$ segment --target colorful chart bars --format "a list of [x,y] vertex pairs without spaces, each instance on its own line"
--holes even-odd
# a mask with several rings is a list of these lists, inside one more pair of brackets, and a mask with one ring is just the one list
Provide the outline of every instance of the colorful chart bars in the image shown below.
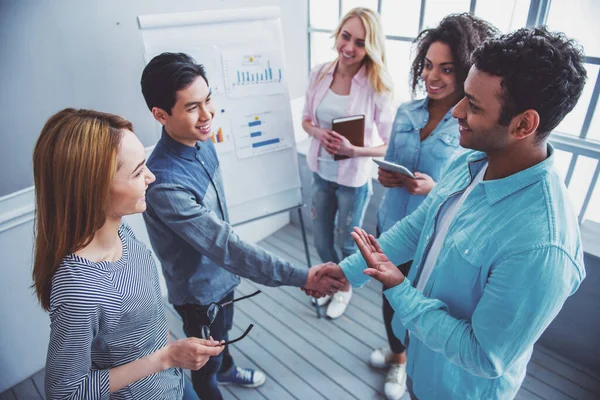
[[222,143],[224,142],[223,131],[222,133],[222,128],[219,128],[216,135],[215,135],[214,131],[211,137],[212,142],[215,143]]

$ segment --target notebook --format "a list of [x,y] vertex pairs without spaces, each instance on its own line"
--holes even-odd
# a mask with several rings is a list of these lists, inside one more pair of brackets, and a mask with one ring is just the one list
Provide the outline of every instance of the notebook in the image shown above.
[[[356,115],[347,117],[332,119],[332,130],[347,138],[354,146],[364,147],[364,135],[365,115]],[[342,160],[350,157],[343,155],[334,155],[334,161]]]

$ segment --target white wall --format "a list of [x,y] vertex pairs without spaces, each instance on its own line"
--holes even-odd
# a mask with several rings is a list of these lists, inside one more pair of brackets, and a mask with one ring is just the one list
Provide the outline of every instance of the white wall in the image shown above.
[[[91,108],[119,114],[131,120],[145,145],[150,147],[157,140],[152,118],[143,101],[139,86],[139,78],[144,65],[141,39],[136,20],[138,15],[159,13],[270,5],[281,5],[287,67],[292,98],[303,95],[307,77],[306,0],[177,0],[80,1],[74,0],[0,0],[0,107],[7,118],[0,128],[0,197],[0,229],[0,323],[0,393],[44,367],[49,329],[48,315],[42,311],[31,288],[31,257],[33,245],[33,195],[31,158],[33,147],[45,120],[53,113],[67,106]],[[289,216],[285,214],[241,226],[235,229],[242,238],[251,241],[260,240],[288,222]],[[140,238],[147,238],[140,215],[127,218]]]
[[0,105],[6,118],[0,129],[0,197],[32,185],[31,155],[35,141],[44,123],[51,114],[65,107],[91,108],[122,115],[132,121],[143,143],[149,147],[157,140],[152,118],[143,101],[139,84],[141,72],[144,66],[141,37],[136,20],[137,15],[173,12],[196,11],[247,6],[281,5],[288,76],[297,78],[289,79],[292,98],[302,95],[307,74],[307,0],[127,0],[97,0],[91,1],[69,0],[1,0],[0,5]]

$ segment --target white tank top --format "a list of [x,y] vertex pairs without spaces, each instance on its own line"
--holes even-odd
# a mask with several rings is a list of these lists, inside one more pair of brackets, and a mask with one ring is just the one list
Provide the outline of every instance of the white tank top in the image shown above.
[[[329,89],[322,101],[317,108],[316,114],[318,126],[325,129],[332,129],[332,119],[346,116],[347,105],[349,100],[349,95],[338,95]],[[323,146],[320,146],[318,156],[318,168],[317,172],[322,179],[333,182],[337,182],[338,169],[338,165],[333,156],[328,153]]]

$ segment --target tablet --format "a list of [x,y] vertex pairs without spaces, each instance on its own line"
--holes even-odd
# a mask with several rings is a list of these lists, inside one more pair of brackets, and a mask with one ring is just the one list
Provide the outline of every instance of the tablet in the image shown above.
[[413,179],[416,179],[415,175],[407,168],[401,165],[392,163],[381,159],[373,159],[373,161],[383,169],[387,171],[395,172],[400,173],[409,177]]

